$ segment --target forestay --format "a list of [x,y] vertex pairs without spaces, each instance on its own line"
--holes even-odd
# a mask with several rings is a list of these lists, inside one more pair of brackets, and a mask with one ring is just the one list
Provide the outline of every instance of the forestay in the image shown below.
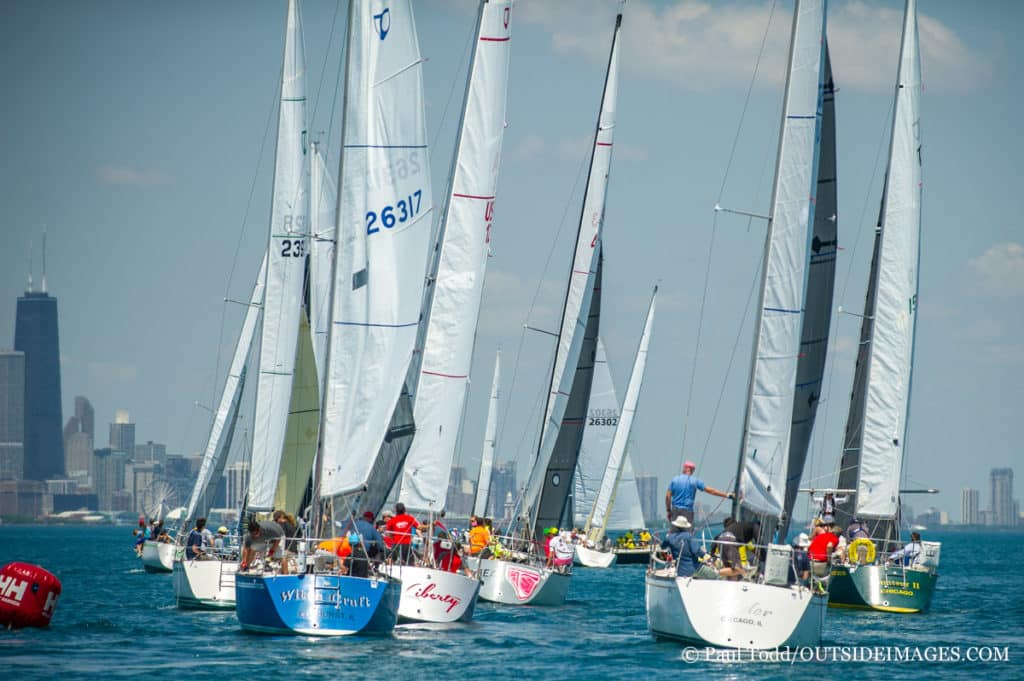
[[302,303],[306,258],[306,241],[308,224],[309,178],[306,162],[305,93],[305,68],[299,12],[295,0],[289,0],[282,78],[265,297],[260,351],[259,374],[253,430],[253,446],[248,506],[254,510],[270,510],[273,504],[284,440],[295,364],[297,337]]
[[[536,523],[554,516],[554,524],[559,522],[568,492],[582,433],[581,423],[576,423],[575,442],[564,442],[573,451],[558,466],[558,470],[549,470],[577,372],[598,272],[598,254],[614,134],[619,65],[618,42],[622,17],[620,13],[616,20],[600,111],[595,132],[588,178],[560,326],[557,346],[542,425],[542,432],[537,455],[529,476],[524,498],[524,507]],[[540,510],[542,490],[550,490],[555,498],[549,499],[545,510]],[[581,395],[584,416],[589,395]],[[593,354],[585,359],[592,364]],[[592,340],[596,344],[596,328]],[[586,383],[587,394],[590,386]]]
[[321,438],[322,472],[321,495],[333,496],[357,492],[372,483],[381,499],[398,473],[393,461],[378,467],[379,452],[395,411],[413,350],[419,317],[430,230],[432,204],[424,113],[421,60],[410,0],[390,2],[351,2],[350,9],[344,136],[340,175],[339,221],[327,379]]
[[740,493],[744,507],[756,513],[779,517],[783,510],[797,363],[800,350],[801,324],[816,180],[819,97],[822,69],[825,13],[824,0],[799,2],[795,13],[779,150],[766,243],[755,349],[753,355],[741,453]]
[[246,365],[262,309],[267,260],[264,254],[253,289],[226,378],[218,407],[215,413],[198,475],[191,494],[183,521],[187,524],[200,513],[205,513],[212,505],[215,492],[229,454],[237,420],[238,411],[245,380]]
[[416,433],[405,462],[399,499],[410,509],[438,511],[444,508],[453,458],[463,415],[493,223],[499,165],[504,130],[510,44],[510,0],[481,4],[475,48],[468,78],[466,96],[447,200],[439,226],[435,261],[427,278],[424,309],[426,322],[420,365],[413,359],[413,369],[419,368],[418,375],[411,375]]

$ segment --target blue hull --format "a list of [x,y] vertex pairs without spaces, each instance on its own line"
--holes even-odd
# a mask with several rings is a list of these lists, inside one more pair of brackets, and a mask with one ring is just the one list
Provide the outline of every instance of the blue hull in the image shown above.
[[333,575],[253,575],[238,573],[236,577],[236,613],[243,629],[260,633],[336,636],[359,634],[391,634],[397,621],[401,591],[399,582],[385,578],[373,579]]

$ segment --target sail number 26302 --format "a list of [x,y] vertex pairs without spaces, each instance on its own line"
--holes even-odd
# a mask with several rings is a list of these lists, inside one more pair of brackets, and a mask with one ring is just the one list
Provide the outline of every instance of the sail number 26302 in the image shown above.
[[391,229],[397,224],[405,223],[419,214],[421,206],[422,190],[417,190],[404,198],[399,200],[393,205],[384,206],[379,212],[369,210],[365,215],[367,232],[368,236],[379,232],[381,227]]

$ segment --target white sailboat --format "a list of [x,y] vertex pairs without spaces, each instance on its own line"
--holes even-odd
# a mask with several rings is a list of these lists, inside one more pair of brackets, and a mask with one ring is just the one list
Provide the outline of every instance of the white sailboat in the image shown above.
[[473,514],[479,518],[487,517],[487,509],[489,505],[490,486],[495,453],[497,432],[497,412],[500,401],[500,367],[501,353],[500,348],[496,354],[485,431],[484,442],[473,509]]
[[887,171],[868,284],[859,347],[837,487],[852,490],[846,503],[837,505],[836,518],[843,526],[856,517],[868,534],[862,557],[851,544],[850,565],[834,569],[830,587],[830,606],[903,613],[928,611],[938,576],[940,542],[921,542],[919,558],[910,565],[887,565],[887,557],[896,547],[900,535],[899,510],[900,485],[907,442],[916,323],[921,215],[920,59],[915,0],[906,0]]
[[571,573],[568,569],[554,570],[536,556],[535,541],[542,539],[543,527],[560,525],[565,514],[583,431],[592,380],[600,313],[601,250],[601,232],[613,141],[618,77],[618,42],[622,18],[620,13],[616,19],[601,105],[594,136],[590,166],[564,305],[537,455],[530,473],[522,502],[525,517],[520,529],[526,536],[514,540],[509,557],[524,556],[525,562],[489,558],[479,560],[482,581],[481,599],[509,604],[559,605],[564,603]]
[[611,567],[618,555],[608,547],[603,549],[602,544],[611,521],[611,513],[615,506],[626,459],[629,439],[645,370],[657,292],[655,286],[643,331],[634,362],[621,413],[618,419],[606,466],[596,498],[583,528],[584,540],[576,546],[576,557],[582,565],[589,567]]
[[[409,509],[432,517],[444,509],[457,438],[461,428],[493,222],[499,164],[504,130],[510,44],[511,0],[485,0],[480,4],[475,43],[447,196],[439,226],[432,264],[427,276],[420,336],[422,349],[412,360],[407,383],[411,388],[417,431],[404,464],[399,500]],[[471,620],[481,583],[477,577],[440,568],[433,553],[434,541],[428,541],[422,560],[413,566],[392,566],[388,573],[402,580],[402,596],[399,611],[400,621],[442,623]]]
[[[317,468],[313,501],[314,523],[320,526],[322,498],[329,526],[360,508],[378,508],[400,471],[412,430],[410,402],[403,386],[414,348],[426,267],[432,208],[420,54],[411,0],[395,0],[386,7],[374,0],[353,0],[349,7],[343,145],[340,162],[337,239],[333,259]],[[390,633],[397,622],[400,591],[399,581],[372,572],[367,578],[343,574],[317,559],[308,564],[299,543],[299,565],[313,570],[306,575],[242,572],[237,575],[237,614],[245,630],[330,636]],[[307,608],[313,602],[327,607]]]
[[[786,516],[787,465],[801,334],[801,325],[817,179],[819,116],[824,68],[825,0],[798,0],[795,8],[778,156],[766,241],[760,298],[740,455],[735,518],[742,514],[760,519],[762,527],[774,530],[777,520]],[[649,629],[655,637],[723,647],[769,649],[784,646],[811,646],[819,644],[828,597],[803,587],[788,585],[789,546],[768,545],[766,565],[756,580],[732,581],[677,576],[675,568],[659,569],[653,563],[645,578],[646,608]]]
[[[233,438],[246,377],[246,365],[262,309],[267,257],[264,256],[249,302],[211,428],[198,476],[189,500],[178,535],[185,536],[191,523],[210,508],[230,450]],[[182,549],[174,564],[174,588],[176,603],[179,608],[209,609],[230,609],[235,607],[235,592],[234,575],[237,571],[238,561],[236,556],[212,556],[205,560],[187,560]]]

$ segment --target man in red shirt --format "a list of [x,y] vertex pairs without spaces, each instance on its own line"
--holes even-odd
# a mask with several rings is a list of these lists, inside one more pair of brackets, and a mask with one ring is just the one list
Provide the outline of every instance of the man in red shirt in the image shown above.
[[387,534],[391,539],[394,547],[396,559],[399,563],[411,564],[413,555],[411,544],[413,531],[419,528],[419,523],[413,516],[406,513],[406,509],[403,503],[399,502],[395,506],[395,516],[388,520],[386,526]]
[[832,552],[839,542],[839,538],[829,530],[827,526],[818,526],[814,528],[815,535],[810,544],[808,550],[808,556],[811,561],[824,562],[829,561]]

